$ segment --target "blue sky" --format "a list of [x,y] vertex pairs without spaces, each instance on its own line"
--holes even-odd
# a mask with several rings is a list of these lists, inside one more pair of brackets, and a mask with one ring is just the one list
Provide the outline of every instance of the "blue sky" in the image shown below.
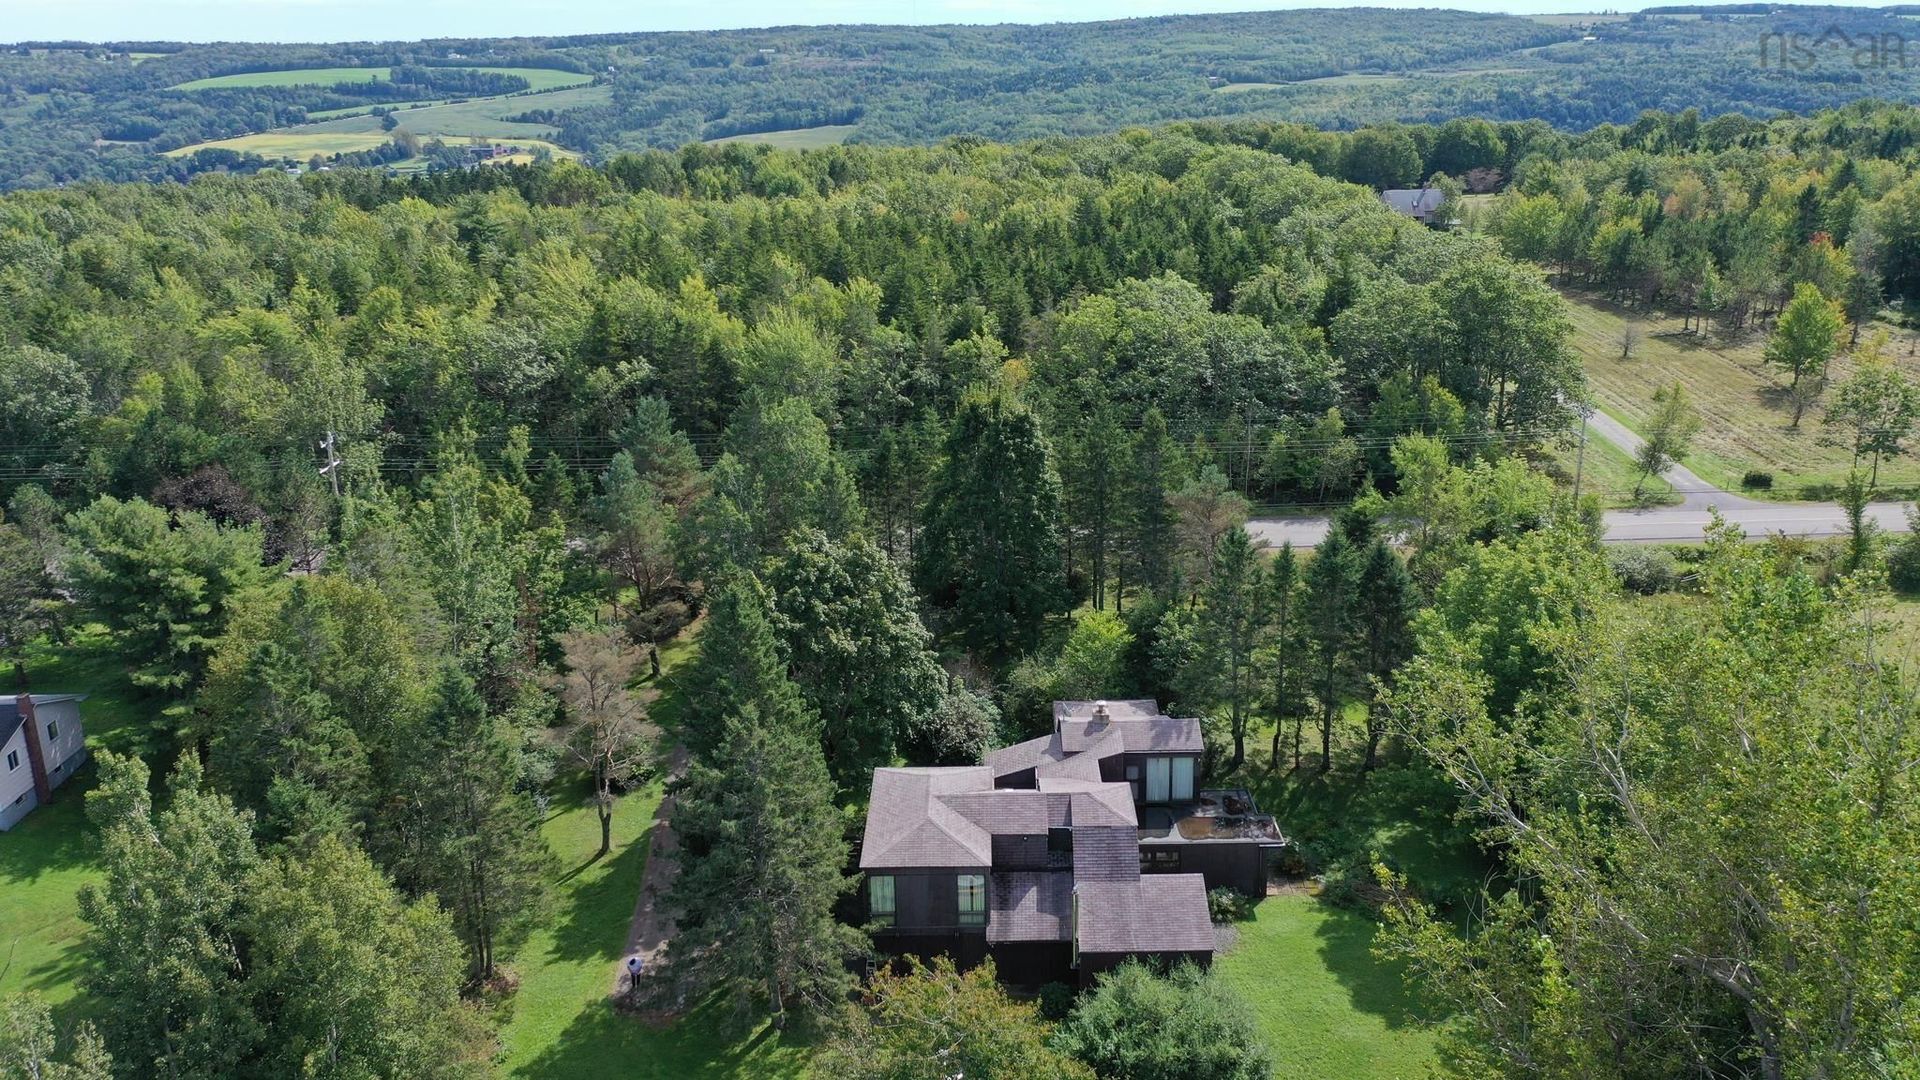
[[[869,23],[971,23],[1079,21],[1161,14],[1343,5],[1337,0],[1302,3],[1261,3],[1257,0],[907,0],[643,0],[634,3],[617,0],[0,0],[0,40],[224,40],[281,41],[401,40],[446,36],[501,36],[659,30],[722,29],[792,24]],[[1380,6],[1531,12],[1595,10],[1593,0],[1427,0],[1423,2],[1375,2]]]

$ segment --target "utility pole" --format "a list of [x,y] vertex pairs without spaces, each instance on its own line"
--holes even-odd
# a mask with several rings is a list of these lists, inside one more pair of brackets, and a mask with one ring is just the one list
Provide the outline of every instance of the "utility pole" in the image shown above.
[[1580,439],[1576,459],[1576,472],[1573,495],[1576,506],[1576,513],[1581,491],[1583,476],[1584,453],[1587,442],[1587,430],[1590,411],[1583,409],[1581,413],[1581,420]]
[[321,475],[328,477],[331,485],[332,493],[336,501],[341,497],[341,491],[339,477],[339,467],[343,464],[336,452],[336,439],[334,431],[329,429],[324,440],[319,445],[327,459],[326,463],[319,471]]

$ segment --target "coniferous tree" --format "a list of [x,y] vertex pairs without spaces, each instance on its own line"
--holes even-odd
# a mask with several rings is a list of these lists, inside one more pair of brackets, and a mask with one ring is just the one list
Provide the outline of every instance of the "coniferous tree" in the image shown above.
[[688,674],[689,702],[700,702],[705,739],[697,746],[677,802],[675,821],[685,855],[665,903],[675,914],[676,935],[669,946],[669,971],[701,990],[721,990],[742,1001],[761,998],[779,1025],[790,1006],[814,1009],[834,1001],[850,982],[843,961],[858,933],[835,922],[831,909],[852,882],[840,872],[846,857],[840,814],[833,804],[833,785],[820,749],[817,721],[781,668],[759,597],[742,580],[726,584],[702,640],[702,661]]
[[1416,605],[1412,579],[1401,559],[1383,540],[1376,540],[1358,571],[1355,619],[1360,646],[1360,674],[1368,680],[1365,685],[1367,746],[1363,769],[1374,769],[1386,721],[1376,697],[1379,689],[1389,688],[1395,670],[1413,654],[1410,620]]
[[1003,665],[1033,649],[1047,618],[1065,609],[1066,597],[1059,518],[1060,487],[1047,444],[1031,412],[1003,396],[977,396],[963,403],[947,436],[946,457],[929,493],[925,527],[915,567],[915,585],[946,614],[947,632],[989,663]]
[[1258,691],[1259,674],[1254,655],[1269,611],[1267,589],[1257,550],[1244,528],[1236,527],[1222,536],[1216,546],[1213,573],[1199,617],[1198,636],[1202,698],[1225,706],[1233,747],[1229,771],[1244,764],[1246,736]]
[[1291,543],[1285,543],[1268,570],[1269,642],[1266,656],[1269,669],[1271,702],[1275,723],[1268,769],[1277,768],[1281,753],[1282,735],[1290,721],[1292,730],[1292,769],[1299,769],[1304,721],[1308,711],[1309,645],[1307,634],[1306,599],[1299,564]]
[[1358,572],[1356,553],[1343,531],[1335,527],[1318,547],[1306,573],[1307,603],[1305,627],[1312,651],[1312,688],[1320,713],[1321,771],[1330,771],[1332,738],[1342,701],[1354,684],[1352,653],[1356,628],[1355,609]]
[[[1125,556],[1123,564],[1129,568],[1136,585],[1161,597],[1172,597],[1174,589],[1175,516],[1168,499],[1176,485],[1178,452],[1168,433],[1166,421],[1157,409],[1149,409],[1135,438],[1130,469],[1126,479],[1123,545]],[[1122,590],[1116,589],[1117,603]]]
[[1085,575],[1095,610],[1105,610],[1115,552],[1119,547],[1127,505],[1123,495],[1128,472],[1128,440],[1109,407],[1101,407],[1069,443],[1063,478],[1071,522],[1072,546],[1081,552],[1079,571]]
[[768,600],[758,580],[738,571],[718,584],[709,599],[709,612],[697,639],[699,650],[686,669],[685,682],[701,691],[684,697],[676,735],[696,758],[715,754],[724,737],[726,717],[752,711],[781,713],[805,711],[799,689],[786,675],[778,638],[771,623]]
[[177,701],[184,700],[197,686],[237,596],[267,579],[262,563],[262,536],[258,528],[227,528],[196,512],[170,513],[139,499],[124,501],[105,495],[67,521],[76,547],[69,569],[84,602],[114,635],[122,653],[132,667],[134,684]]
[[538,831],[539,816],[530,798],[518,788],[520,740],[502,718],[492,715],[470,679],[451,667],[441,674],[436,698],[413,741],[413,767],[399,791],[386,861],[402,885],[417,894],[432,891],[451,915],[455,931],[466,948],[470,975],[483,980],[493,977],[501,951],[515,942],[537,913],[551,855]]

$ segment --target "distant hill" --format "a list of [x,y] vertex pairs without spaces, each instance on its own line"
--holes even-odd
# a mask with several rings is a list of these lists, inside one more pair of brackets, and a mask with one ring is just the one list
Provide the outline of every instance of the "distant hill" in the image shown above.
[[179,178],[212,168],[260,168],[270,160],[421,167],[458,164],[473,139],[589,156],[723,139],[815,146],[838,141],[927,142],[965,134],[1008,140],[1088,133],[1186,118],[1261,117],[1342,129],[1384,120],[1537,119],[1569,130],[1632,121],[1646,108],[1763,114],[1824,108],[1867,96],[1906,102],[1920,101],[1920,78],[1894,55],[1861,61],[1861,43],[1903,42],[1920,24],[1885,9],[1676,7],[1671,15],[1522,17],[1445,11],[1354,9],[1184,16],[1048,26],[792,27],[740,31],[313,45],[29,42],[0,51],[0,189],[85,180]]

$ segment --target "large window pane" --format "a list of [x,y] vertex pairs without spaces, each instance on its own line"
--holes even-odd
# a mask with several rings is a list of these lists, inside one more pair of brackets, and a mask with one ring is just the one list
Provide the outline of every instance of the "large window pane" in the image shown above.
[[869,878],[869,916],[872,921],[886,925],[892,925],[896,915],[895,879],[891,876],[877,875]]
[[1171,767],[1170,759],[1166,757],[1151,757],[1146,759],[1147,769],[1146,796],[1144,801],[1151,803],[1163,803],[1168,801],[1170,789]]
[[1189,800],[1194,797],[1194,783],[1195,759],[1188,757],[1176,757],[1172,761],[1171,798],[1176,801]]
[[984,875],[963,874],[957,877],[957,890],[959,919],[960,925],[985,925],[987,912]]

